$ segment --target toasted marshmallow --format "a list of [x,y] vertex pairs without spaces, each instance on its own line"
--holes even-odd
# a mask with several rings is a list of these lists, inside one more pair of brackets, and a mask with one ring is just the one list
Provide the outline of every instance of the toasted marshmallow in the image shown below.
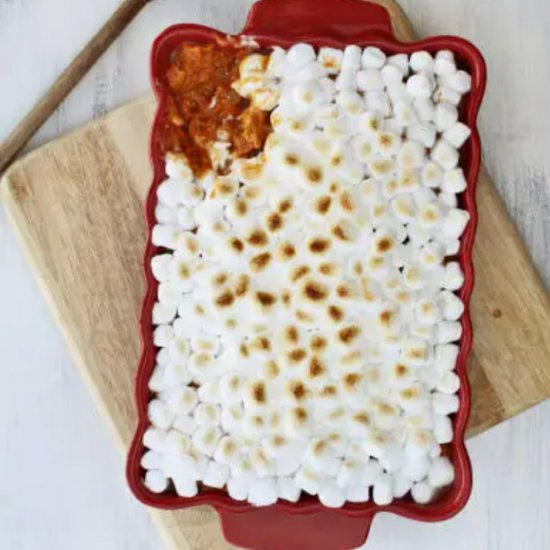
[[458,149],[460,149],[466,141],[471,135],[471,129],[462,122],[457,122],[450,127],[444,132],[443,137],[446,141]]
[[328,47],[321,47],[317,57],[317,61],[324,67],[328,74],[336,74],[340,72],[344,55],[342,50],[337,49]]
[[424,152],[424,148],[420,143],[413,141],[406,141],[402,147],[398,154],[398,159],[399,165],[405,169],[419,168],[423,165],[425,156]]
[[419,264],[424,268],[428,270],[434,269],[440,265],[445,255],[445,251],[444,246],[436,241],[430,241],[421,247],[418,257]]
[[435,188],[439,187],[442,183],[443,179],[443,170],[439,166],[439,165],[432,161],[428,161],[424,166],[422,170],[422,180],[423,184],[431,188]]

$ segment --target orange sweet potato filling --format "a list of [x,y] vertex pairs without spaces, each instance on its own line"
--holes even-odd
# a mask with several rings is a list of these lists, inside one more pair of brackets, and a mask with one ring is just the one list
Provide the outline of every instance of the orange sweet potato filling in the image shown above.
[[247,48],[214,44],[184,44],[174,51],[166,77],[168,97],[166,115],[161,127],[159,138],[161,152],[184,152],[195,175],[200,176],[213,167],[208,151],[209,146],[216,140],[229,142],[232,155],[238,157],[251,157],[262,149],[267,136],[271,131],[269,113],[252,107],[248,99],[241,97],[230,85],[239,78],[239,65],[242,59],[251,52]]

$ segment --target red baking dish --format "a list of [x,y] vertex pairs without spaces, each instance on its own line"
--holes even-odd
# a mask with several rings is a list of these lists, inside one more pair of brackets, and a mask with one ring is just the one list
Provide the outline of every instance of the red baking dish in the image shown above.
[[219,513],[226,539],[235,545],[260,550],[314,549],[319,550],[350,549],[365,543],[374,515],[379,512],[389,512],[420,521],[440,521],[457,514],[466,504],[472,488],[471,468],[464,442],[464,434],[470,410],[470,395],[466,369],[467,360],[472,344],[472,331],[468,308],[474,281],[472,250],[477,221],[475,194],[481,154],[476,121],[486,82],[485,63],[480,53],[473,45],[462,39],[448,36],[434,37],[411,43],[398,42],[393,35],[389,13],[380,6],[360,0],[261,0],[252,7],[245,27],[239,36],[253,38],[261,47],[277,45],[286,48],[297,42],[308,42],[316,47],[329,46],[341,48],[349,44],[378,46],[388,53],[411,53],[417,50],[451,49],[459,62],[473,77],[473,91],[464,99],[462,117],[472,130],[472,135],[461,151],[461,164],[467,177],[468,187],[461,197],[461,207],[468,210],[472,218],[462,238],[462,244],[458,259],[465,275],[465,283],[459,294],[466,307],[462,320],[463,331],[457,368],[461,380],[460,409],[453,417],[454,438],[449,447],[449,453],[455,465],[456,477],[454,484],[429,505],[418,505],[408,498],[397,500],[389,506],[377,506],[373,503],[357,504],[347,503],[342,509],[330,509],[322,506],[316,497],[304,497],[296,504],[282,501],[266,508],[254,508],[250,504],[234,501],[224,491],[207,490],[192,498],[183,498],[173,494],[153,494],[144,485],[140,459],[145,450],[141,439],[148,426],[147,405],[150,398],[148,380],[155,365],[155,349],[152,336],[152,308],[157,294],[157,284],[151,273],[151,259],[158,251],[151,241],[157,186],[165,179],[164,162],[155,139],[165,107],[164,77],[173,49],[184,42],[210,42],[227,39],[223,33],[204,26],[185,24],[173,26],[162,33],[155,41],[152,52],[152,81],[158,101],[158,109],[152,133],[151,149],[154,177],[146,205],[146,215],[149,233],[144,259],[144,268],[147,286],[141,317],[142,353],[136,380],[136,396],[138,415],[138,426],[129,452],[126,477],[133,492],[140,501],[147,505],[169,510],[205,504],[213,506]]

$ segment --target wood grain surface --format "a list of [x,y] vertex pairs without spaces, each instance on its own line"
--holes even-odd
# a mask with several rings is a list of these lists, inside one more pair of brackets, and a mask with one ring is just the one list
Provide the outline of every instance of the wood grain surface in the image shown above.
[[[145,233],[141,206],[151,178],[147,152],[147,137],[153,106],[150,98],[125,107],[32,153],[13,166],[3,179],[2,190],[8,213],[37,273],[39,281],[81,369],[106,417],[110,420],[123,446],[127,445],[134,428],[133,377],[139,353],[137,322],[144,285],[139,273]],[[473,406],[469,435],[476,434],[542,400],[550,394],[550,372],[544,369],[550,362],[550,342],[544,337],[550,322],[550,305],[540,280],[488,176],[483,172],[479,184],[478,199],[480,222],[474,257],[478,280],[471,305],[476,338],[470,366],[470,377],[473,388]],[[177,548],[225,548],[215,514],[207,508],[181,512],[152,512],[167,541]],[[396,34],[402,39],[412,39],[410,26],[394,2],[379,0],[391,11]]]

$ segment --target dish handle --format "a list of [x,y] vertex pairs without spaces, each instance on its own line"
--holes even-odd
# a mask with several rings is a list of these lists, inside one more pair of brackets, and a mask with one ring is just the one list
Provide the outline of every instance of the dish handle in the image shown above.
[[251,9],[245,26],[242,32],[243,35],[260,38],[283,37],[290,39],[306,34],[317,35],[327,35],[340,39],[345,43],[353,42],[355,36],[364,35],[366,31],[375,34],[392,35],[391,21],[388,11],[382,6],[362,0],[259,0]]
[[311,513],[289,513],[276,505],[242,512],[230,512],[226,510],[218,510],[222,524],[223,533],[228,542],[240,547],[256,550],[319,550],[350,549],[363,545],[368,535],[373,517],[372,515],[358,517],[347,515],[339,510],[324,509]]

